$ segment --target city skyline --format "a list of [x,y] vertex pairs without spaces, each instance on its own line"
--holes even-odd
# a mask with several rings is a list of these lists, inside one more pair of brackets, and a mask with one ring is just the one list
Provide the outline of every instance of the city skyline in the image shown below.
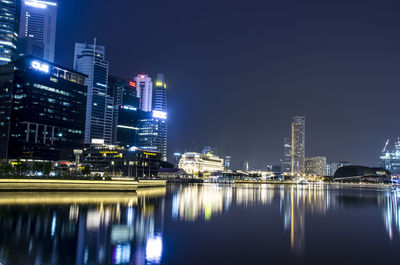
[[[239,16],[238,23],[226,15],[226,22],[221,21],[214,11],[202,9],[216,26],[211,28],[199,23],[204,20],[189,6],[180,6],[180,1],[173,1],[168,4],[154,5],[147,3],[115,5],[105,2],[58,1],[59,8],[57,31],[67,33],[67,38],[57,38],[56,62],[69,67],[73,43],[97,37],[102,45],[107,47],[111,73],[126,78],[133,78],[136,74],[145,73],[153,76],[158,72],[163,72],[168,76],[169,126],[169,153],[200,148],[206,145],[217,146],[220,152],[230,155],[235,166],[242,160],[250,160],[250,166],[263,167],[267,162],[278,164],[282,156],[282,138],[287,136],[288,120],[295,115],[305,115],[307,119],[307,155],[316,156],[323,153],[329,161],[350,161],[355,164],[377,165],[379,153],[386,138],[397,138],[400,125],[390,122],[395,119],[394,100],[399,82],[396,74],[399,70],[395,58],[400,58],[400,40],[394,26],[398,20],[394,13],[399,4],[387,1],[377,9],[375,3],[365,2],[359,7],[354,0],[344,4],[329,2],[330,10],[314,1],[308,1],[302,6],[291,6],[286,4],[249,2],[242,11],[235,1],[229,3],[229,9]],[[389,110],[378,109],[370,110],[376,99],[378,88],[382,99],[388,100]],[[119,19],[108,23],[99,19],[109,12],[120,13]],[[141,32],[143,40],[139,42],[127,34],[128,30]],[[242,98],[239,87],[244,83],[251,95],[260,95]],[[143,17],[150,9],[155,19],[143,24]],[[255,19],[244,22],[247,12],[255,12]],[[314,34],[322,34],[319,43],[312,42]],[[371,9],[373,19],[369,21],[364,12]],[[220,0],[214,7],[220,11],[225,2]],[[380,130],[365,130],[365,124],[380,128]],[[134,8],[138,11],[135,17],[131,17],[128,12]],[[361,39],[351,37],[350,32],[356,32]],[[360,95],[366,97],[364,102],[357,100]],[[271,26],[282,22],[281,26],[275,29]],[[189,21],[184,25],[179,23],[180,19]],[[220,38],[207,38],[218,34],[222,34]],[[69,21],[76,11],[76,20]],[[381,13],[388,14],[383,18],[379,17]],[[257,10],[269,10],[264,14]],[[236,26],[243,21],[242,28]],[[289,15],[298,12],[294,18]],[[313,24],[318,20],[323,20],[318,24]],[[262,23],[266,29],[259,28]],[[344,46],[348,41],[352,45]],[[209,125],[213,130],[206,130]],[[242,135],[249,135],[244,140]]]

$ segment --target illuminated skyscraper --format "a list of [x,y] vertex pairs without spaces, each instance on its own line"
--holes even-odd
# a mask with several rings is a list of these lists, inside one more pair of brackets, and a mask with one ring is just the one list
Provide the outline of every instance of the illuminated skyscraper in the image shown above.
[[[167,86],[165,80],[165,75],[160,73],[159,73],[156,80],[155,85],[155,93],[153,109],[155,113],[159,113],[163,116],[167,117],[167,101],[166,92]],[[166,161],[167,159],[167,129],[168,119],[155,119],[156,125],[157,142],[158,150],[162,155],[162,159]]]
[[152,81],[150,77],[146,75],[137,75],[139,76],[135,77],[136,87],[137,97],[141,98],[140,99],[140,108],[142,111],[146,111],[148,112],[152,111],[152,101],[153,85]]
[[85,132],[85,143],[88,144],[94,142],[103,142],[106,144],[112,144],[113,122],[114,98],[108,95],[108,71],[109,65],[108,61],[105,61],[105,47],[96,45],[96,39],[94,44],[79,43],[75,43],[74,69],[89,76],[85,83],[88,87]]
[[8,0],[6,1],[0,1],[0,65],[9,63],[16,58],[16,51],[18,38],[18,34],[20,19],[20,10],[21,0]]
[[48,0],[44,1],[38,0],[28,0],[24,1],[21,1],[21,12],[19,32],[20,39],[18,45],[18,55],[33,55],[44,59],[51,62],[54,62],[56,32],[57,10],[57,3],[53,0]]
[[294,116],[292,122],[292,155],[291,153],[292,159],[292,175],[304,174],[305,170],[305,116]]
[[157,73],[157,78],[155,84],[155,90],[154,105],[153,109],[159,111],[167,112],[167,102],[166,89],[167,87],[165,81],[165,75],[161,73]]

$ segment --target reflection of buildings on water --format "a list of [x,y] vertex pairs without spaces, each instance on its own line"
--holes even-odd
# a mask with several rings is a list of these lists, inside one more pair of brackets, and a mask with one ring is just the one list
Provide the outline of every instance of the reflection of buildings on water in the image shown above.
[[187,221],[194,221],[199,219],[210,220],[212,216],[216,215],[228,210],[231,204],[233,187],[231,186],[221,186],[213,184],[208,185],[200,185],[180,186],[178,190],[174,194],[172,200],[172,218]]
[[[155,192],[145,195],[131,194],[129,199],[122,195],[122,200],[118,201],[118,195],[113,202],[107,194],[98,194],[99,203],[93,204],[51,205],[30,204],[29,206],[17,204],[0,207],[0,230],[5,231],[0,239],[0,262],[4,264],[145,264],[151,263],[155,264],[160,262],[162,253],[162,242],[161,237],[163,230],[165,199],[164,200],[165,189],[159,194],[164,197],[158,197]],[[107,202],[101,202],[103,196]],[[43,200],[47,201],[45,194]],[[95,198],[89,198],[91,202]]]
[[266,184],[256,185],[250,185],[247,184],[243,185],[236,185],[235,194],[235,201],[237,205],[242,205],[246,207],[249,207],[262,204],[263,205],[267,205],[272,203],[275,193],[276,189],[274,186]]
[[294,252],[300,253],[305,250],[305,218],[306,212],[325,214],[330,206],[331,200],[326,190],[326,186],[312,185],[293,185],[289,188],[280,187],[280,195],[281,209],[284,214],[284,229],[290,231],[290,241],[291,247]]
[[270,204],[273,198],[275,189],[271,186],[266,184],[260,185],[224,185],[207,184],[201,185],[180,186],[174,193],[172,201],[172,216],[175,220],[194,221],[202,219],[203,220],[211,220],[212,217],[220,214],[229,210],[232,204],[249,207],[261,204]]
[[400,236],[400,206],[399,202],[400,198],[400,195],[398,190],[394,190],[391,192],[387,192],[383,198],[379,198],[379,201],[383,208],[383,217],[385,225],[386,230],[390,240],[393,240],[394,235],[397,231],[398,236]]

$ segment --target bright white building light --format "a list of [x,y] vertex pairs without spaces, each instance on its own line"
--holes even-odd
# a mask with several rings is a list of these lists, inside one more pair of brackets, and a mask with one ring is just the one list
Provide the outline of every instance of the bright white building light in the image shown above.
[[146,260],[149,262],[155,263],[159,263],[161,261],[162,253],[162,240],[161,236],[156,235],[152,235],[147,239],[146,250]]
[[167,119],[167,113],[162,111],[153,110],[153,118],[166,119]]

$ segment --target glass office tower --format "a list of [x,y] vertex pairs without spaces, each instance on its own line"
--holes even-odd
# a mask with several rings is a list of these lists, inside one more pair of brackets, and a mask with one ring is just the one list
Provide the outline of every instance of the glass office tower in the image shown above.
[[21,14],[19,32],[20,39],[18,43],[18,55],[22,56],[27,55],[33,55],[54,63],[56,33],[57,11],[57,2],[48,0],[44,1],[38,0],[26,0],[21,2]]
[[12,159],[45,160],[49,161],[68,160],[73,159],[73,150],[83,148],[87,88],[85,84],[86,75],[32,56],[27,56],[19,59],[12,63],[0,67],[0,158]]
[[9,0],[5,1],[0,1],[0,65],[8,63],[15,59],[17,55],[17,43],[19,35],[18,34],[20,19],[20,12],[21,0]]

